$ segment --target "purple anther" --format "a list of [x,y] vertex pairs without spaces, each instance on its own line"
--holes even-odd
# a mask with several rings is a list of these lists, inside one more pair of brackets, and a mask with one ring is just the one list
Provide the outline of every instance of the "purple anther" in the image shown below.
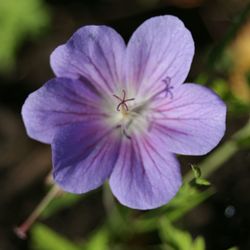
[[166,85],[165,89],[164,90],[166,95],[165,96],[165,97],[169,97],[168,96],[169,93],[172,100],[173,99],[173,95],[172,91],[171,91],[174,87],[170,85],[171,81],[171,78],[170,77],[166,77],[166,78],[162,80]]

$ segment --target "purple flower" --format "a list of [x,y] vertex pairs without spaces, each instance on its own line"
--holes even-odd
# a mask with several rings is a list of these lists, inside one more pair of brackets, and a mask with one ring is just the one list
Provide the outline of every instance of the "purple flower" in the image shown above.
[[224,134],[225,126],[226,107],[217,95],[207,88],[191,83],[183,83],[189,71],[194,52],[194,43],[190,33],[179,19],[173,16],[159,16],[145,21],[133,34],[127,46],[117,32],[106,26],[85,26],[76,31],[66,44],[60,46],[51,54],[51,65],[56,77],[28,97],[22,109],[23,118],[29,137],[52,145],[53,167],[53,175],[56,182],[66,191],[76,193],[84,193],[99,187],[108,178],[113,193],[121,203],[131,208],[144,209],[152,209],[167,203],[177,192],[182,182],[179,164],[174,154],[197,155],[206,154],[218,144]]

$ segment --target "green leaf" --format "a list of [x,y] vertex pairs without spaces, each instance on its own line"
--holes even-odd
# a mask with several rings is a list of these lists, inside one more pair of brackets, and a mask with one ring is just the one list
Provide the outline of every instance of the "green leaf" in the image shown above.
[[80,247],[79,247],[61,235],[53,231],[53,230],[42,224],[36,223],[33,227],[31,231],[31,249],[38,250],[80,250]]
[[192,165],[191,166],[194,176],[195,180],[194,181],[195,184],[205,186],[209,186],[212,184],[209,181],[203,178],[201,178],[201,171],[199,167]]
[[47,11],[44,5],[41,0],[21,0],[23,1],[11,0],[6,1],[4,0],[0,0],[0,60],[0,70],[9,70],[14,64],[15,60],[16,50],[21,41],[22,41],[28,37],[32,37],[36,36],[41,33],[42,29],[48,25],[49,19]]
[[211,184],[209,181],[203,178],[196,178],[195,181],[196,184],[199,185],[206,186],[210,186]]
[[205,250],[205,243],[203,238],[199,236],[193,241],[191,236],[188,232],[181,230],[172,225],[171,222],[168,220],[167,215],[160,220],[160,235],[163,241],[169,247],[174,250]]
[[97,249],[104,250],[108,250],[110,249],[108,243],[109,238],[107,237],[109,236],[108,232],[106,228],[100,228],[100,229],[96,231],[92,234],[84,245],[82,249],[87,250],[99,250]]
[[205,241],[203,237],[199,236],[198,236],[193,243],[193,250],[205,250]]
[[160,235],[162,239],[167,245],[171,247],[175,250],[183,250],[190,249],[192,244],[192,239],[190,235],[189,234],[174,227],[166,217],[165,217],[161,219],[160,224]]
[[191,166],[192,170],[195,178],[200,178],[201,176],[201,171],[199,167],[192,165]]

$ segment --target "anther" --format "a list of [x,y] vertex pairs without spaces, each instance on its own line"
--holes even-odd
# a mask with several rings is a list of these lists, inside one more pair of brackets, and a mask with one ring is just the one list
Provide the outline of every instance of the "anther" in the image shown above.
[[128,135],[126,130],[124,129],[123,128],[123,133],[126,137],[127,139],[131,140],[132,139],[131,136]]
[[165,97],[169,96],[167,95],[170,94],[171,99],[173,99],[173,95],[172,91],[171,91],[174,87],[170,85],[171,81],[171,78],[170,77],[166,77],[166,78],[162,80],[165,84],[166,86],[164,90],[165,92]]
[[132,138],[130,135],[129,136],[126,129],[128,128],[124,127],[124,125],[117,125],[116,128],[121,128],[121,131],[124,136],[128,139],[131,140]]
[[149,98],[149,101],[159,97],[161,95],[165,93],[165,97],[169,97],[168,96],[169,93],[172,100],[173,99],[173,95],[172,91],[171,91],[174,87],[170,85],[171,81],[171,78],[167,76],[166,78],[161,81],[165,83],[165,84],[164,88],[155,93],[154,95]]

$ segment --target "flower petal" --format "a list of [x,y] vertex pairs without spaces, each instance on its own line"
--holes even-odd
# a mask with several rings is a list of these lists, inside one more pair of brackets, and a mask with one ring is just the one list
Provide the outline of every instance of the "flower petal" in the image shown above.
[[84,193],[98,187],[109,177],[118,156],[120,141],[111,135],[115,129],[105,128],[102,123],[92,121],[88,123],[85,122],[72,124],[59,130],[55,136],[52,143],[53,169],[53,176],[57,184],[62,187],[63,190],[74,193]]
[[173,91],[171,96],[162,99],[157,102],[155,102],[153,124],[151,133],[152,140],[164,142],[167,150],[175,153],[189,155],[202,155],[207,153],[210,151],[219,143],[225,132],[226,107],[223,101],[213,92],[209,89],[195,84],[184,84]]
[[153,143],[145,138],[140,138],[140,141],[134,137],[129,140],[124,140],[121,146],[120,153],[113,171],[110,178],[110,186],[113,193],[121,203],[129,207],[142,210],[156,208],[167,203],[177,192],[181,184],[181,176],[178,162],[175,157],[175,156],[165,150],[165,145],[153,145]]
[[45,143],[51,143],[51,142],[56,131],[60,128],[74,122],[101,119],[106,115],[100,111],[100,97],[85,84],[81,81],[63,78],[56,78],[49,81],[41,88],[29,95],[22,108],[22,113],[23,119],[28,135],[32,138]]
[[144,22],[133,34],[128,44],[126,61],[127,73],[127,82],[135,87],[137,91],[140,90],[140,95],[151,93],[162,88],[161,85],[165,86],[162,81],[171,78],[171,85],[176,86],[183,83],[188,74],[194,53],[194,43],[190,32],[186,29],[181,20],[174,16],[166,15],[167,16],[154,17]]
[[126,46],[121,36],[116,31],[109,27],[105,26],[84,26],[76,31],[67,43],[56,48],[51,55],[51,66],[57,76],[73,78],[74,79],[83,77],[89,80],[100,92],[105,91],[114,93],[117,87],[116,85],[121,82],[121,72],[122,60],[124,57]]

